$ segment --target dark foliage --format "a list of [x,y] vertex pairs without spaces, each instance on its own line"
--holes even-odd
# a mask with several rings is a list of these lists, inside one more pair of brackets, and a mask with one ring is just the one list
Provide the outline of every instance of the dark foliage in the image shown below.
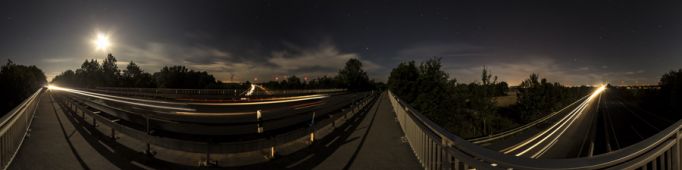
[[668,114],[677,115],[676,118],[682,117],[682,110],[682,69],[675,71],[671,71],[667,73],[662,76],[659,83],[660,89],[660,94],[661,98],[658,100],[663,100],[663,102],[659,102],[665,104],[664,108],[669,108],[665,110],[667,110]]
[[[160,71],[153,74],[145,72],[135,63],[131,61],[124,70],[120,70],[116,64],[117,60],[113,55],[109,54],[103,61],[101,65],[97,60],[85,60],[79,69],[75,71],[68,70],[56,76],[52,81],[53,84],[60,86],[88,88],[105,87],[126,87],[149,88],[176,88],[199,89],[207,88],[222,89],[237,89],[248,88],[250,82],[242,83],[231,83],[229,84],[218,81],[210,74],[204,71],[195,71],[183,66],[165,66]],[[380,84],[369,80],[367,74],[362,68],[362,63],[356,59],[350,59],[336,77],[329,77],[325,76],[310,80],[304,80],[294,75],[287,78],[281,81],[272,81],[263,83],[264,86],[273,89],[312,89],[335,88],[346,88],[352,91],[377,89]]]
[[388,80],[388,86],[390,90],[435,122],[442,125],[449,130],[464,137],[469,137],[480,136],[511,127],[513,123],[497,114],[495,104],[493,97],[505,94],[508,88],[505,83],[499,83],[484,67],[481,82],[465,84],[458,84],[455,79],[449,79],[448,74],[441,70],[440,59],[435,58],[422,63],[417,67],[414,61],[399,64],[395,69],[393,69]]
[[41,87],[45,86],[46,82],[46,78],[43,72],[35,66],[27,66],[14,64],[10,59],[6,64],[1,67],[0,74],[0,95],[0,113],[4,114],[11,110]]
[[86,60],[77,71],[68,70],[55,77],[51,82],[55,84],[61,86],[90,88],[101,87],[128,87],[151,88],[215,88],[228,87],[218,81],[211,75],[206,72],[194,71],[182,66],[166,66],[162,68],[160,72],[152,74],[144,72],[138,65],[131,61],[122,72],[116,65],[117,60],[113,55],[109,54],[103,61],[101,65],[95,60]]
[[213,76],[204,71],[202,72],[189,69],[183,66],[172,66],[170,67],[166,66],[161,69],[161,71],[153,74],[153,76],[159,88],[182,88],[197,89],[206,88],[213,85],[217,84],[217,82]]
[[517,98],[518,96],[517,104],[513,109],[518,117],[514,117],[522,123],[529,122],[558,110],[586,95],[592,90],[592,87],[583,86],[579,87],[566,87],[558,83],[551,83],[543,78],[541,80],[538,74],[532,73],[528,79],[524,80],[518,88]]
[[360,60],[354,58],[348,60],[345,65],[343,69],[339,71],[337,78],[338,78],[341,86],[351,91],[356,91],[369,90],[373,88],[370,82],[367,74],[362,68],[362,64]]
[[383,84],[374,82],[373,80],[369,80],[367,73],[363,70],[361,61],[357,59],[349,59],[346,63],[344,68],[334,77],[329,77],[325,76],[309,80],[302,80],[298,77],[294,75],[280,81],[270,81],[262,84],[266,87],[272,89],[319,89],[340,88],[344,88],[350,91],[360,91],[380,89]]

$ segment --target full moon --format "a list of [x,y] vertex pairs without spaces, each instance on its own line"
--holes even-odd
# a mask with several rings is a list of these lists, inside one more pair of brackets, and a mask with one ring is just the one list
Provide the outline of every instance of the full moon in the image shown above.
[[96,50],[107,50],[111,45],[111,44],[109,40],[109,35],[102,33],[98,33],[96,39],[92,42],[95,44]]

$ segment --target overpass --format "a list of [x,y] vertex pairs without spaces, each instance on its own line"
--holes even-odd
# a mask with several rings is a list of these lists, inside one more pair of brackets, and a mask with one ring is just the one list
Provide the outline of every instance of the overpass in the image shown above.
[[[678,122],[656,134],[638,143],[610,153],[586,158],[554,159],[538,159],[499,152],[474,143],[481,140],[465,140],[447,131],[432,122],[390,92],[350,95],[346,94],[324,99],[314,99],[295,104],[299,106],[322,100],[340,108],[334,109],[318,109],[332,107],[323,104],[310,110],[287,108],[290,104],[267,106],[280,109],[264,109],[252,113],[235,115],[229,114],[235,120],[248,120],[238,115],[245,115],[252,120],[215,125],[197,123],[212,120],[222,122],[221,117],[206,116],[202,113],[216,113],[214,106],[176,105],[172,102],[159,104],[156,100],[150,101],[122,98],[84,91],[58,92],[41,89],[16,108],[2,118],[2,130],[0,136],[2,143],[0,159],[4,169],[203,169],[223,168],[252,169],[494,169],[680,169],[680,130],[682,123]],[[188,109],[194,117],[177,117],[166,115],[143,115],[141,119],[132,114],[142,111],[157,113],[170,110]],[[268,116],[299,112],[307,118],[295,119],[281,119]],[[250,133],[243,134],[238,131],[216,129],[244,128]],[[127,105],[125,110],[116,110],[121,106],[113,103],[123,103]],[[209,136],[230,136],[226,138],[213,138]],[[187,137],[187,132],[196,135]],[[156,108],[150,109],[152,102]],[[230,113],[240,113],[238,109]]]

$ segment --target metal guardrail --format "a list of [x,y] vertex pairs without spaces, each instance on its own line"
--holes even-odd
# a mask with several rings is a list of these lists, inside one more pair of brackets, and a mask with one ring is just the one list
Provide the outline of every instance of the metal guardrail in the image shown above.
[[[246,141],[224,142],[214,141],[210,139],[204,141],[198,140],[189,140],[164,136],[160,136],[152,132],[159,129],[153,125],[159,123],[154,121],[149,117],[145,117],[146,121],[142,129],[131,127],[121,123],[123,118],[112,117],[106,113],[109,110],[97,110],[91,103],[63,95],[56,95],[64,108],[68,109],[70,114],[76,118],[80,119],[87,124],[94,126],[101,124],[105,125],[111,129],[111,138],[115,140],[116,133],[121,133],[146,144],[146,153],[153,153],[152,146],[181,151],[196,153],[205,153],[209,161],[209,154],[235,153],[248,152],[262,150],[268,150],[271,152],[266,156],[274,156],[278,147],[286,145],[289,143],[304,140],[311,142],[323,138],[332,132],[336,127],[345,123],[351,118],[365,109],[372,101],[376,99],[377,93],[368,93],[368,95],[352,102],[338,111],[324,115],[318,115],[318,119],[313,116],[314,123],[309,127],[303,128],[298,128],[285,133]],[[136,113],[145,116],[145,113]],[[253,128],[257,128],[254,124]]]
[[680,144],[682,140],[682,119],[664,130],[640,142],[622,149],[605,154],[584,158],[558,159],[535,159],[508,155],[479,146],[451,133],[434,123],[397,97],[389,91],[389,97],[397,118],[411,148],[422,165],[426,169],[539,169],[641,169],[681,169]]
[[29,132],[29,128],[32,122],[36,108],[39,102],[39,95],[43,93],[43,88],[40,88],[12,110],[0,118],[0,164],[3,169],[7,169],[20,149],[24,140]]

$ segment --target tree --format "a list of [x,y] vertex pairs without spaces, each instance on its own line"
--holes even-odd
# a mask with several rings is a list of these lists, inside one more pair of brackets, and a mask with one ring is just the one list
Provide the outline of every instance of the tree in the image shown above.
[[338,72],[338,78],[341,83],[341,85],[351,91],[355,91],[368,90],[370,87],[369,79],[366,72],[362,68],[362,64],[360,60],[353,58],[354,59],[349,59],[346,63],[344,68]]
[[679,105],[682,103],[682,68],[677,71],[671,71],[663,75],[660,80],[659,85],[661,89],[660,91],[661,97],[665,104],[668,112],[679,115],[682,111],[682,106]]
[[16,106],[40,88],[46,85],[46,78],[43,72],[35,66],[27,66],[14,64],[11,60],[8,60],[6,64],[1,67],[0,72],[0,94],[0,113],[4,114]]
[[527,79],[522,82],[518,89],[517,98],[517,104],[515,110],[520,114],[520,121],[527,122],[544,115],[560,109],[564,107],[588,93],[589,88],[585,87],[573,87],[571,88],[565,87],[558,83],[551,83],[545,78],[540,79],[538,74],[533,73]]
[[291,89],[299,89],[303,87],[303,82],[302,84],[301,79],[294,75],[288,77],[286,81],[284,82],[288,83],[285,85],[286,88]]
[[441,104],[450,102],[450,98],[447,87],[449,78],[448,74],[441,70],[440,58],[434,58],[422,63],[419,67],[419,76],[417,80],[418,85],[416,97],[412,105],[419,109],[424,113],[432,117],[438,122],[442,123],[447,119],[445,115],[451,112],[447,104]]
[[92,59],[93,60],[85,60],[80,69],[76,70],[76,73],[77,81],[80,82],[78,87],[94,88],[95,87],[102,86],[103,84],[102,69],[98,62],[96,60]]
[[103,81],[101,85],[106,86],[118,86],[120,85],[119,80],[121,76],[120,74],[120,70],[118,68],[116,64],[117,60],[116,59],[112,54],[108,54],[106,58],[104,60],[102,64],[102,77]]
[[161,69],[161,71],[153,74],[153,76],[156,83],[159,88],[188,88],[197,89],[204,88],[212,86],[216,86],[217,82],[214,77],[206,72],[198,72],[187,68],[183,66],[172,66],[170,67],[166,66]]
[[145,72],[136,64],[132,61],[126,66],[126,70],[124,70],[122,75],[121,78],[123,82],[122,86],[127,87],[140,87],[144,88],[155,87],[155,85],[151,74]]
[[416,97],[416,90],[418,89],[417,85],[417,81],[419,77],[419,71],[416,66],[414,61],[409,61],[411,62],[406,62],[400,63],[397,67],[392,70],[388,79],[388,85],[390,90],[395,94],[399,96],[404,100],[409,101],[413,101]]

